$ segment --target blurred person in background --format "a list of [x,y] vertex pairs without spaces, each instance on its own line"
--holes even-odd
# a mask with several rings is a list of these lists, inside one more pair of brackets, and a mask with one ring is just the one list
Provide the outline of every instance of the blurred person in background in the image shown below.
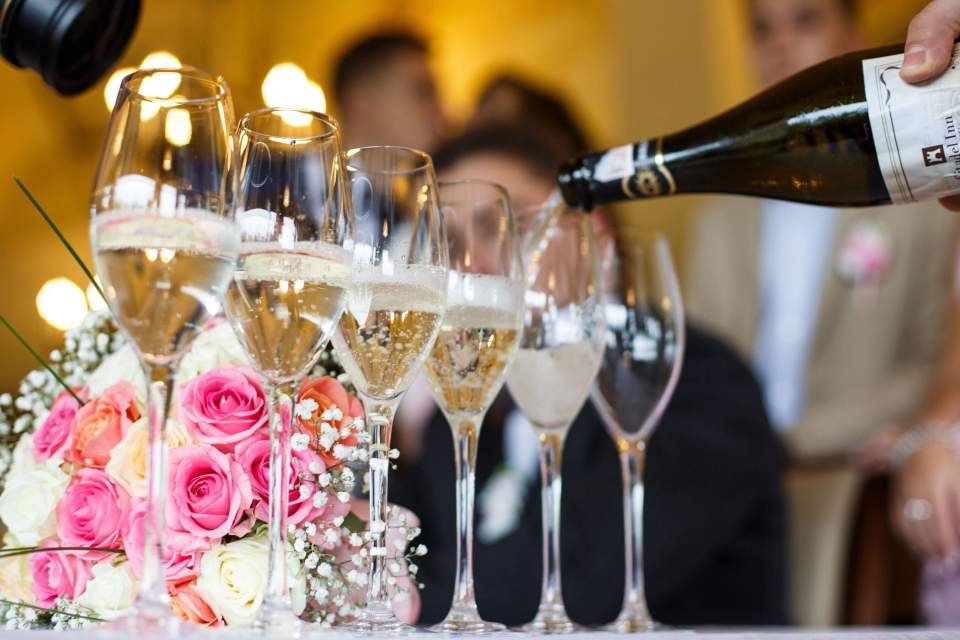
[[[748,368],[726,347],[691,327],[683,370],[674,396],[649,446],[646,486],[644,557],[647,595],[654,617],[668,624],[782,625],[786,623],[786,527],[781,482],[782,461],[778,442],[767,422],[759,390]],[[541,591],[541,518],[536,435],[504,389],[486,416],[478,445],[476,546],[474,560],[477,598],[482,616],[514,626],[534,617]],[[571,428],[564,450],[561,556],[564,600],[571,619],[583,624],[599,624],[614,620],[622,605],[624,565],[621,480],[616,449],[589,401]],[[425,585],[420,623],[438,622],[449,609],[453,587],[456,537],[453,450],[449,426],[434,408],[427,414],[418,459],[401,456],[401,470],[391,481],[391,500],[414,510],[421,519],[423,541],[432,551],[420,564],[419,578]],[[568,151],[538,128],[489,123],[439,147],[434,156],[441,179],[477,178],[504,185],[517,212],[541,204],[554,186],[558,161]]]
[[[695,225],[686,298],[690,315],[732,343],[757,371],[772,424],[782,435],[792,462],[787,484],[791,523],[792,615],[798,624],[837,625],[851,521],[862,476],[851,460],[874,438],[882,444],[921,404],[936,366],[949,299],[951,263],[955,240],[953,217],[932,204],[862,210],[841,210],[790,203],[729,198],[715,201]],[[760,82],[768,86],[820,61],[863,47],[853,0],[748,0],[754,62]]]
[[[519,130],[533,132],[539,145],[538,162],[543,167],[553,165],[553,172],[566,159],[587,151],[589,147],[587,137],[564,102],[550,92],[532,85],[512,74],[502,73],[494,77],[480,93],[465,130],[470,131],[488,130],[492,131]],[[423,376],[419,376],[405,395],[397,414],[394,431],[395,445],[406,459],[417,459],[425,427],[436,408],[430,389]],[[546,199],[546,194],[541,194],[537,181],[521,180],[515,182],[516,193],[511,193],[513,209],[518,212],[537,207]],[[606,214],[591,215],[591,222],[598,238],[609,238],[612,232]],[[500,158],[495,158],[493,171],[504,169],[504,165]],[[524,172],[523,165],[506,167],[508,175],[514,171]],[[532,193],[528,193],[528,185],[536,185]],[[484,137],[469,135],[470,139]]]
[[429,65],[429,50],[426,41],[415,35],[404,32],[384,32],[368,36],[350,46],[337,60],[334,72],[334,94],[342,127],[344,148],[351,148],[373,145],[396,145],[431,151],[447,133],[448,123],[439,99],[436,83]]
[[950,335],[938,376],[928,403],[915,422],[900,437],[890,449],[889,464],[895,480],[890,512],[894,527],[915,554],[925,562],[920,598],[925,622],[938,626],[960,626],[960,305],[955,297],[954,302]]
[[541,89],[511,73],[500,73],[488,82],[477,99],[473,114],[468,124],[468,130],[501,124],[536,128],[543,136],[551,139],[565,159],[590,151],[588,141],[567,107],[548,91]]

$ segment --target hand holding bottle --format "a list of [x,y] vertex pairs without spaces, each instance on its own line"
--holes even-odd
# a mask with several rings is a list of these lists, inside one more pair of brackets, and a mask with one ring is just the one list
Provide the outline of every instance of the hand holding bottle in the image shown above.
[[[951,60],[955,39],[960,33],[960,0],[933,0],[912,20],[909,26],[905,48],[904,64],[900,75],[906,82],[919,83],[938,76],[946,70]],[[952,196],[940,199],[941,204],[952,211],[960,211],[960,196]]]
[[960,34],[960,0],[932,0],[921,12],[916,15],[909,25],[905,49],[905,56],[901,76],[906,81],[912,83],[922,82],[938,76],[947,68],[951,60],[955,38]]

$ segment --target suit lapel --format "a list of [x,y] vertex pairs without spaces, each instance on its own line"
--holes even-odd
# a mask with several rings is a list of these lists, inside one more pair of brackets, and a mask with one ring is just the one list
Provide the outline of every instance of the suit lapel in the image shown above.
[[844,209],[838,211],[838,217],[828,263],[823,271],[819,304],[814,332],[814,339],[808,358],[808,372],[812,370],[812,366],[823,354],[837,325],[837,314],[841,312],[850,294],[849,287],[839,276],[837,270],[837,262],[840,251],[852,227],[861,219],[872,214],[861,210]]

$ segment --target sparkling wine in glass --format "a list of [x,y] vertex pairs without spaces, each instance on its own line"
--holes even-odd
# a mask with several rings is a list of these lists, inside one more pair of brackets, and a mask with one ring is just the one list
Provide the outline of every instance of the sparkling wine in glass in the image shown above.
[[233,217],[232,202],[234,154],[231,138],[233,114],[229,91],[223,79],[194,68],[139,70],[124,78],[108,125],[92,193],[90,233],[95,264],[116,322],[135,347],[150,381],[149,416],[148,517],[145,521],[143,561],[137,598],[131,612],[116,622],[116,626],[134,632],[175,631],[179,620],[170,609],[163,566],[164,503],[166,487],[166,426],[173,372],[180,357],[208,319],[220,312],[220,300],[231,276],[239,247],[239,236]]
[[339,129],[334,119],[321,113],[290,109],[262,109],[245,115],[238,125],[239,179],[236,200],[236,219],[241,232],[240,255],[224,300],[228,318],[252,365],[264,381],[270,398],[271,424],[270,434],[269,555],[266,595],[253,626],[275,637],[296,637],[301,631],[300,621],[293,613],[287,578],[287,521],[291,480],[290,441],[294,417],[293,405],[300,385],[325,348],[345,306],[350,277],[354,222],[342,190],[343,171]]
[[659,626],[650,615],[645,598],[642,545],[644,492],[643,475],[647,442],[669,402],[680,374],[685,342],[684,312],[669,247],[661,235],[650,239],[634,238],[620,250],[612,241],[605,248],[604,314],[606,321],[606,335],[602,365],[592,393],[592,399],[619,451],[622,468],[625,536],[625,593],[622,611],[609,628],[617,632],[655,631]]
[[535,619],[522,630],[541,633],[569,633],[575,628],[566,614],[561,594],[560,549],[561,460],[563,443],[570,426],[586,401],[600,365],[604,334],[601,292],[600,262],[589,220],[579,213],[558,212],[533,244],[526,272],[526,283],[524,324],[518,353],[507,377],[507,385],[514,400],[536,430],[539,440],[542,487],[543,559],[543,582],[540,605]]
[[392,421],[400,400],[417,375],[433,347],[443,319],[447,297],[448,257],[443,219],[438,204],[437,184],[431,158],[421,151],[399,147],[363,147],[346,153],[346,172],[356,224],[356,242],[353,254],[352,284],[347,297],[347,305],[332,339],[334,347],[364,406],[367,427],[370,438],[370,563],[366,606],[352,629],[364,632],[398,632],[408,629],[393,613],[387,587],[388,555],[394,551],[386,546],[387,512],[387,485]]
[[440,182],[440,201],[446,227],[450,267],[447,294],[447,311],[434,347],[425,365],[426,377],[452,431],[454,443],[457,505],[457,562],[453,602],[447,617],[432,629],[443,632],[481,634],[504,629],[503,625],[483,620],[478,613],[473,584],[473,527],[477,444],[484,415],[503,385],[507,370],[516,353],[523,320],[524,281],[520,250],[520,238],[506,192],[500,185],[476,180]]

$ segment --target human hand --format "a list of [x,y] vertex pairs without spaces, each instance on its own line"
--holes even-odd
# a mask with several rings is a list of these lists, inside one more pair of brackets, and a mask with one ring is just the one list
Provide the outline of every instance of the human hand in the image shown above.
[[878,430],[869,437],[863,445],[853,452],[853,462],[864,475],[869,476],[886,473],[889,469],[892,450],[903,434],[904,430],[900,425],[890,424]]
[[[904,64],[901,70],[901,77],[908,83],[919,83],[935,78],[944,72],[950,63],[954,46],[954,41],[960,33],[960,0],[933,0],[918,14],[914,17],[909,26],[905,48]],[[939,200],[943,206],[953,211],[960,211],[960,196],[951,196]]]
[[891,517],[893,525],[914,552],[927,559],[941,559],[950,557],[960,552],[960,462],[954,449],[949,443],[936,439],[930,439],[918,447],[899,469],[894,479],[894,484]]

